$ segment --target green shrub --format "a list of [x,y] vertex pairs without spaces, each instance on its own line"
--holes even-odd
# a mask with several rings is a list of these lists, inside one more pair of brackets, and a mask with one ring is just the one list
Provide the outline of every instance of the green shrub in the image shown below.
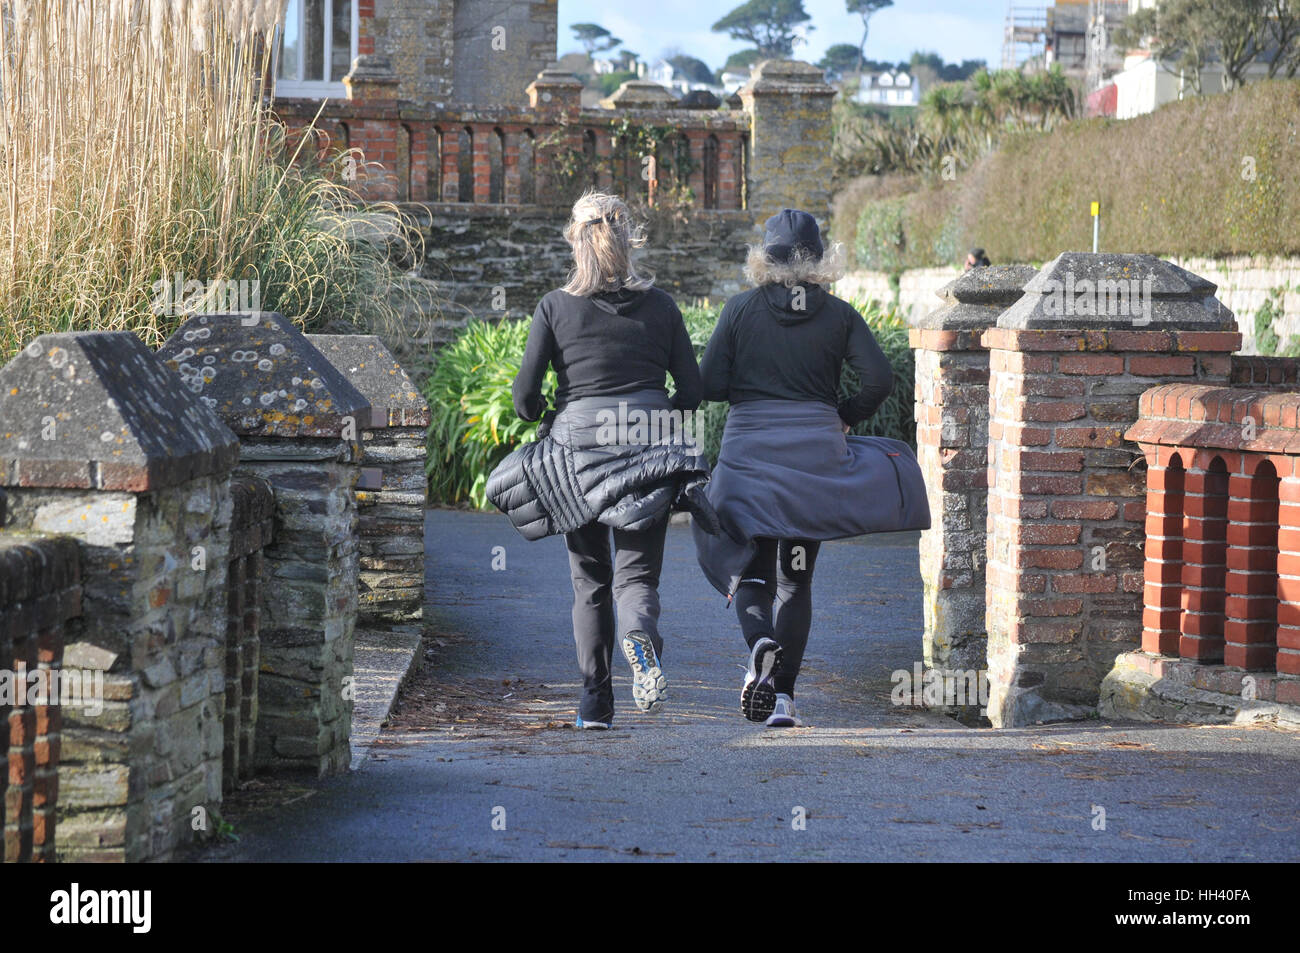
[[[424,394],[431,411],[427,463],[430,498],[448,504],[467,500],[481,510],[489,507],[484,493],[487,476],[514,447],[536,439],[538,423],[521,421],[514,412],[511,389],[521,364],[530,324],[528,320],[506,320],[496,324],[472,320],[454,342],[439,352],[437,365],[425,384]],[[549,370],[543,388],[543,397],[553,403],[556,380],[554,372]]]
[[1290,290],[1289,285],[1272,289],[1264,302],[1254,315],[1255,349],[1258,354],[1265,356],[1300,357],[1300,336],[1291,335],[1284,347],[1274,328],[1274,322],[1285,316],[1284,297]]
[[1257,311],[1254,318],[1254,326],[1256,349],[1259,354],[1265,356],[1276,356],[1280,340],[1273,328],[1274,319],[1282,316],[1280,311],[1276,307],[1274,299],[1271,295]]
[[872,204],[863,209],[858,224],[855,252],[858,264],[862,267],[895,275],[909,267],[907,238],[904,227],[907,198],[893,198]]
[[[876,340],[893,368],[894,384],[893,391],[873,416],[855,426],[853,433],[888,437],[902,441],[915,449],[914,388],[914,356],[909,344],[909,327],[906,320],[896,308],[885,310],[875,301],[863,302],[855,299],[849,302],[862,313]],[[841,379],[840,394],[842,398],[856,393],[860,385],[856,374],[846,366]]]

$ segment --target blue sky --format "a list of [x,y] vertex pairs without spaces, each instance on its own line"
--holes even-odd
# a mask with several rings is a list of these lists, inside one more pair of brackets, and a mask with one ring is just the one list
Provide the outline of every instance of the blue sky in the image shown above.
[[[569,27],[576,22],[597,22],[624,40],[625,47],[652,59],[672,47],[702,59],[714,70],[743,45],[708,28],[738,4],[739,0],[659,0],[634,3],[593,0],[558,0],[560,54],[580,50]],[[873,15],[866,53],[868,58],[893,62],[905,60],[917,49],[937,52],[949,62],[983,58],[993,67],[1000,63],[1002,32],[1008,5],[1005,0],[895,0],[894,6]],[[846,12],[844,0],[803,0],[815,28],[808,36],[809,44],[796,48],[797,57],[816,62],[830,44],[846,42],[856,45],[861,36],[861,19]]]

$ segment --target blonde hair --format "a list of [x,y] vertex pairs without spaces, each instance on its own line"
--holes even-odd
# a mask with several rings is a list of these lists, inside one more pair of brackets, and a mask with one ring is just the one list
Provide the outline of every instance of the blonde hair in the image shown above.
[[632,222],[628,207],[623,200],[612,194],[591,190],[580,197],[573,207],[571,217],[564,231],[564,236],[572,250],[574,266],[562,290],[577,296],[585,297],[604,291],[616,291],[621,289],[644,290],[653,286],[653,273],[639,271],[631,259],[632,250],[646,244],[644,227]]
[[845,246],[837,241],[818,258],[803,248],[796,248],[788,262],[778,262],[769,257],[761,245],[750,245],[745,270],[746,278],[754,285],[779,284],[789,287],[811,284],[827,286],[841,279],[847,270]]

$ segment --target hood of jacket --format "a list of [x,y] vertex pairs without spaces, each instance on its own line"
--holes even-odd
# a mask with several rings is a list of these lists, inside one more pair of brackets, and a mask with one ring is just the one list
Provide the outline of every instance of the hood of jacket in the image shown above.
[[591,296],[590,300],[598,307],[607,312],[621,315],[625,315],[636,309],[647,294],[647,290],[632,290],[625,288],[610,292],[600,292]]
[[779,284],[767,284],[759,290],[768,309],[781,324],[795,324],[807,320],[819,312],[827,300],[827,291],[816,283],[789,288]]

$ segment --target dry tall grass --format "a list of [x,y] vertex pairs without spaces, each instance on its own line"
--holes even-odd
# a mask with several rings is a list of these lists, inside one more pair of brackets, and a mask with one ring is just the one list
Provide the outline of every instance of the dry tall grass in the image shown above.
[[388,300],[393,274],[378,249],[348,240],[346,223],[356,205],[350,193],[295,151],[270,111],[271,37],[284,9],[280,0],[0,0],[0,258],[0,361],[38,333],[54,330],[131,329],[156,346],[174,329],[182,313],[221,305],[192,292],[182,302],[161,300],[159,280],[175,288],[175,277],[220,290],[225,282],[258,281],[261,305],[311,324],[323,318],[373,325],[396,313]]
[[1050,132],[1008,136],[998,149],[950,182],[921,183],[913,194],[870,196],[865,185],[844,191],[837,206],[837,235],[856,232],[858,265],[889,270],[959,263],[966,247],[983,245],[994,262],[1043,262],[1064,251],[1092,248],[1091,201],[1102,203],[1102,250],[1194,257],[1285,256],[1300,254],[1300,80],[1274,80],[1256,83],[1234,92],[1168,104],[1151,114],[1128,120],[1090,120],[1067,123]]

